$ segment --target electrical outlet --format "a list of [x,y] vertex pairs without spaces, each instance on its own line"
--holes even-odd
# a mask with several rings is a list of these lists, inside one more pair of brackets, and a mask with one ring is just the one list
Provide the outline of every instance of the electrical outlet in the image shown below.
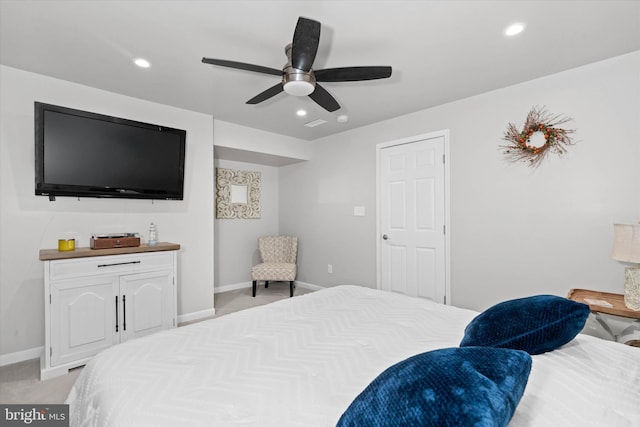
[[332,274],[333,273],[333,269],[332,264],[328,264],[328,266],[327,270],[329,274]]

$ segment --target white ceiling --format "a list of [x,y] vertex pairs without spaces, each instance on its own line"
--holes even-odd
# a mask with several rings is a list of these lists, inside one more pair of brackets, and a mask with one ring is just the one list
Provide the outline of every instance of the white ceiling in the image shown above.
[[[130,96],[212,115],[217,119],[306,140],[310,140],[619,55],[640,49],[640,1],[506,1],[236,1],[114,1],[0,0],[0,63],[6,65]],[[259,105],[245,105],[248,99],[277,83],[279,77],[201,64],[203,56],[251,63],[279,69],[285,64],[284,46],[290,42],[299,15],[322,22],[320,46],[313,68],[371,65],[392,65],[393,73],[391,79],[361,82],[323,84],[343,107],[334,113],[327,113],[307,97],[293,97],[283,93]],[[504,28],[516,21],[526,23],[526,31],[510,39],[503,35]],[[131,60],[141,56],[153,63],[150,69],[138,69]],[[303,124],[320,118],[328,123],[309,129]],[[299,107],[309,111],[303,119],[294,114]],[[337,123],[338,115],[348,115],[348,123]]]

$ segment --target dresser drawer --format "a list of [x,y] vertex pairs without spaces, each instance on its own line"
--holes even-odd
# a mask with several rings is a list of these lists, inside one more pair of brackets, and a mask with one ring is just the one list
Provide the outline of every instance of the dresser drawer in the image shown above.
[[120,274],[135,273],[162,269],[166,268],[169,269],[173,268],[173,252],[156,252],[154,253],[141,253],[122,255],[104,256],[94,257],[83,259],[71,259],[50,261],[49,276],[50,281],[66,279],[87,276],[92,276],[106,274]]

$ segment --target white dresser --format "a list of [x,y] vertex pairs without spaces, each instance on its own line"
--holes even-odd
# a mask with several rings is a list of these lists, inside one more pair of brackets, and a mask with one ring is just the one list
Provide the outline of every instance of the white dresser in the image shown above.
[[50,378],[67,373],[69,369],[84,365],[90,358],[102,350],[119,343],[176,326],[177,306],[177,253],[181,245],[161,242],[154,246],[142,245],[138,247],[103,249],[78,248],[74,251],[60,252],[55,249],[40,250],[40,258],[44,263],[45,331],[45,351],[41,361],[41,381]]

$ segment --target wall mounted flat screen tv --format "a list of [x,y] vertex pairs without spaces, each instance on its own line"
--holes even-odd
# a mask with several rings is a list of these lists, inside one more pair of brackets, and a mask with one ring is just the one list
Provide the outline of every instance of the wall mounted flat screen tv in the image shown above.
[[49,196],[52,201],[57,196],[182,200],[183,193],[186,131],[172,128],[37,102],[35,102],[35,195]]

